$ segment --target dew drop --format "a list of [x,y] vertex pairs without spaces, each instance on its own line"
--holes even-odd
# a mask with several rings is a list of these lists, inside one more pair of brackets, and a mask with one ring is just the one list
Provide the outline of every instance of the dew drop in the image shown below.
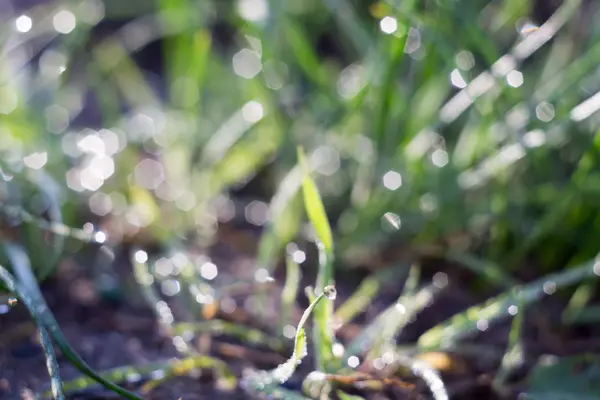
[[334,286],[330,285],[324,288],[324,295],[330,300],[335,300],[337,296],[337,292]]

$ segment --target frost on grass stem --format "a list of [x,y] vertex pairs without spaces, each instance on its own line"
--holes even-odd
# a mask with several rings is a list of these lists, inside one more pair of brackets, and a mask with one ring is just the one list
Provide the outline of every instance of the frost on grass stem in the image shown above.
[[335,299],[337,292],[333,286],[326,286],[323,292],[315,298],[304,312],[297,326],[293,352],[291,356],[286,362],[281,364],[273,370],[269,371],[249,371],[244,378],[242,382],[243,387],[256,391],[263,391],[270,387],[286,382],[292,375],[297,367],[308,353],[305,330],[304,327],[310,315],[320,301],[324,298],[331,300]]

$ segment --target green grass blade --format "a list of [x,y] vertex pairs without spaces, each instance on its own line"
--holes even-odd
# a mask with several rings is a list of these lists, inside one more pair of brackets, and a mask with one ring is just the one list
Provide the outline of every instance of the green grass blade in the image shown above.
[[54,340],[54,341],[68,360],[79,370],[104,386],[127,399],[136,400],[141,400],[141,397],[105,379],[88,366],[82,358],[76,353],[67,340],[60,329],[58,323],[49,309],[43,297],[31,268],[28,256],[24,251],[21,246],[13,243],[5,242],[4,247],[6,253],[11,263],[18,282],[22,287],[24,298],[21,299],[28,307],[34,318],[39,325],[47,330]]
[[[328,255],[333,255],[333,239],[330,226],[320,194],[314,181],[310,176],[310,168],[307,162],[303,149],[299,146],[298,151],[298,162],[303,174],[303,179],[302,184],[304,204],[309,219],[313,225],[317,233],[318,238],[323,244]],[[324,285],[330,284],[326,279]]]
[[[48,372],[51,380],[51,393],[53,398],[61,400],[65,399],[63,388],[63,384],[59,372],[59,367],[50,337],[45,327],[40,325],[40,333],[42,345],[46,359]],[[26,306],[32,315],[36,312],[34,303],[31,300],[27,293],[27,289],[23,288],[15,279],[6,268],[0,265],[0,279],[11,293],[18,297]]]
[[565,271],[549,275],[530,283],[517,287],[482,304],[472,307],[424,333],[418,340],[419,347],[426,349],[434,349],[442,347],[451,347],[460,339],[478,330],[477,326],[479,321],[483,321],[487,325],[512,315],[513,307],[521,304],[525,306],[535,302],[545,295],[544,289],[550,285],[557,290],[564,287],[575,284],[583,280],[597,276],[596,259]]
[[[166,361],[155,362],[147,364],[143,366],[127,366],[115,368],[101,373],[100,375],[105,379],[121,383],[124,382],[136,383],[145,379],[150,379],[150,382],[159,381],[169,376],[182,375],[189,372],[193,369],[207,369],[215,370],[219,376],[221,383],[217,382],[218,386],[223,388],[235,386],[236,379],[233,373],[223,361],[207,356],[201,355],[180,359],[173,359]],[[99,382],[87,376],[82,376],[64,383],[64,390],[69,393],[80,392],[90,389]],[[50,394],[47,392],[42,394],[42,397],[46,397]]]
[[[314,181],[310,176],[310,170],[302,147],[298,147],[297,154],[299,164],[303,174],[302,188],[303,192],[304,206],[309,219],[316,231],[318,238],[317,245],[319,249],[319,270],[317,276],[316,289],[317,293],[324,291],[324,288],[333,283],[333,260],[334,254],[333,239],[331,229],[320,194]],[[333,304],[328,302],[319,306],[315,311],[313,337],[317,370],[327,370],[335,358],[332,351],[333,339],[332,321],[333,311]]]

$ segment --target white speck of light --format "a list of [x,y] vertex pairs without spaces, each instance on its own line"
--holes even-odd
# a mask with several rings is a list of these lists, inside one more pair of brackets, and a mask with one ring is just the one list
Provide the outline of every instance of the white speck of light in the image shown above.
[[449,279],[447,274],[443,272],[437,272],[433,275],[432,279],[433,283],[437,288],[442,289],[446,287],[449,283]]
[[100,137],[93,133],[87,135],[77,142],[77,147],[80,151],[93,154],[100,155],[105,155],[105,144]]
[[264,109],[262,104],[256,101],[250,101],[243,106],[241,112],[242,112],[242,116],[246,121],[251,123],[255,123],[259,121],[263,118],[264,114]]
[[284,326],[282,332],[285,337],[290,339],[295,337],[296,329],[293,325],[288,324]]
[[263,268],[259,268],[261,269],[256,270],[254,276],[255,280],[260,283],[265,283],[273,280],[273,278],[269,276],[269,272],[265,269]]
[[38,170],[42,168],[46,164],[48,159],[47,152],[36,152],[38,153],[33,153],[23,158],[23,161],[26,166],[33,169]]
[[337,342],[332,345],[332,352],[334,356],[338,357],[342,357],[344,353],[345,350],[344,345],[338,342]]
[[89,206],[91,211],[96,215],[103,216],[107,215],[111,211],[113,207],[112,200],[110,196],[101,192],[97,192],[91,196],[88,201]]
[[555,110],[553,105],[549,103],[545,102],[542,102],[536,107],[535,112],[538,119],[543,122],[549,122],[553,119],[554,119],[555,114]]
[[256,201],[256,200],[249,203],[245,208],[245,216],[247,221],[257,226],[261,226],[265,224],[268,220],[268,213],[269,209],[267,204],[261,201]]
[[571,110],[570,115],[571,119],[575,121],[580,121],[585,119],[589,117],[600,109],[600,91],[595,94],[575,107]]
[[365,75],[365,69],[362,65],[353,64],[343,69],[338,79],[337,86],[337,90],[340,95],[341,96],[346,99],[350,99],[354,97],[362,90],[366,82]]
[[360,361],[358,357],[356,356],[352,356],[350,357],[349,357],[347,362],[349,367],[354,368],[358,367],[358,366],[360,363]]
[[383,360],[382,358],[375,358],[372,363],[373,367],[374,368],[378,370],[382,370],[385,366],[386,365]]
[[303,263],[306,259],[306,255],[304,251],[300,250],[297,250],[292,253],[292,260],[298,264],[299,264]]
[[218,274],[218,270],[215,264],[214,264],[210,262],[205,262],[200,268],[200,273],[203,278],[208,280],[212,280],[216,278]]
[[471,69],[475,66],[475,60],[473,55],[470,51],[463,50],[458,53],[455,58],[455,61],[458,67],[466,71],[470,70]]
[[170,296],[174,296],[180,292],[180,284],[178,280],[174,279],[168,279],[161,283],[161,290],[165,295]]
[[141,250],[135,251],[134,258],[137,263],[146,263],[148,260],[148,255],[145,251]]
[[515,315],[518,313],[518,307],[516,305],[512,305],[508,307],[508,312],[509,314],[514,316]]
[[394,18],[389,16],[385,16],[380,22],[380,28],[383,33],[387,34],[391,34],[397,31],[398,25],[397,20]]
[[556,292],[556,286],[555,282],[551,281],[546,281],[543,286],[543,290],[546,294],[550,295]]
[[142,186],[148,189],[156,189],[164,180],[164,170],[162,165],[160,162],[150,159],[144,159],[138,163],[134,170],[134,177],[136,182]]
[[96,242],[101,244],[105,242],[107,238],[107,237],[106,233],[102,231],[99,231],[94,234],[94,239]]
[[174,273],[174,265],[170,260],[163,257],[156,261],[156,262],[154,267],[157,274],[162,275],[160,276],[166,277]]
[[593,271],[595,275],[600,276],[600,261],[596,261],[593,266]]
[[485,331],[489,328],[489,324],[487,320],[483,319],[481,319],[477,321],[476,325],[477,329],[481,331]]
[[406,314],[406,308],[403,304],[399,303],[396,303],[395,305],[395,309],[401,314]]
[[453,86],[454,86],[461,89],[465,88],[467,85],[467,83],[463,77],[458,69],[454,69],[451,73],[450,76],[450,80]]
[[29,16],[25,15],[20,15],[15,21],[15,28],[16,28],[18,32],[25,33],[30,31],[32,27],[32,20]]
[[74,30],[76,26],[76,20],[75,15],[71,12],[67,10],[61,10],[56,13],[53,18],[53,27],[58,33],[67,34]]
[[401,226],[401,220],[400,216],[394,213],[390,212],[386,212],[383,217],[391,226],[397,230],[399,230]]
[[539,147],[543,145],[546,141],[546,136],[542,130],[533,130],[526,133],[523,137],[523,141],[526,147],[533,148]]
[[80,171],[79,175],[80,183],[82,188],[93,192],[99,189],[104,183],[104,179],[98,175],[98,171],[93,168],[85,168]]
[[523,84],[524,80],[523,75],[520,71],[516,70],[512,70],[507,74],[506,78],[507,82],[510,86],[515,88],[519,87]]
[[447,165],[449,161],[449,157],[448,153],[444,150],[440,149],[436,149],[431,155],[431,159],[434,165],[441,168]]
[[402,185],[402,177],[399,172],[393,171],[389,171],[384,174],[382,179],[383,181],[384,186],[388,189],[394,191],[401,187]]
[[237,5],[237,9],[240,16],[244,19],[248,21],[255,22],[260,22],[264,21],[268,18],[269,14],[269,8],[267,0],[238,0]]
[[245,48],[241,50],[234,55],[232,60],[234,72],[239,76],[246,79],[252,79],[261,72],[262,66],[260,57],[259,53],[253,50]]

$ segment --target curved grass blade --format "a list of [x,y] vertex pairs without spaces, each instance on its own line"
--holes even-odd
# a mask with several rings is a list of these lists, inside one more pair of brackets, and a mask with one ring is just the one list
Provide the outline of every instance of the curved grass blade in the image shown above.
[[231,336],[254,345],[259,344],[278,352],[285,350],[288,346],[281,339],[269,335],[260,330],[221,320],[209,320],[205,321],[192,323],[184,322],[174,324],[172,330],[172,334],[185,336],[188,333],[209,333],[217,335],[224,335]]
[[[54,399],[65,400],[62,381],[59,374],[59,367],[51,340],[45,327],[40,326],[40,335],[43,348],[47,363],[47,367],[51,382],[51,393]],[[5,284],[9,291],[18,297],[25,304],[32,315],[34,315],[34,305],[30,297],[27,296],[27,290],[17,283],[15,279],[6,268],[0,265],[0,280]]]
[[[141,366],[128,366],[115,368],[104,372],[100,374],[104,379],[120,383],[125,382],[136,383],[148,378],[151,382],[161,380],[168,376],[181,375],[188,373],[196,369],[210,369],[215,370],[223,381],[218,386],[231,388],[235,385],[236,379],[233,373],[223,361],[207,356],[201,355],[180,359],[174,359],[162,362],[156,362]],[[98,382],[87,376],[82,376],[64,383],[63,387],[66,393],[74,393],[83,392],[94,387]],[[47,397],[50,392],[44,392],[41,397]]]
[[324,297],[330,300],[336,299],[336,289],[332,286],[327,286],[324,291],[315,298],[303,314],[297,326],[295,336],[293,353],[287,361],[271,371],[252,371],[247,373],[243,381],[243,387],[254,392],[263,392],[269,388],[272,389],[278,385],[287,381],[292,375],[303,359],[308,353],[305,330],[304,327],[311,313]]
[[33,272],[27,255],[20,245],[9,242],[4,242],[4,249],[11,263],[18,282],[22,288],[22,293],[24,297],[21,299],[26,305],[34,318],[39,325],[47,330],[57,345],[68,360],[79,370],[104,386],[125,398],[133,400],[141,400],[142,398],[135,394],[105,379],[88,366],[82,358],[76,353],[67,340],[60,329],[58,323],[49,309],[42,295]]
[[451,347],[460,339],[476,331],[478,321],[483,320],[489,324],[507,317],[511,315],[512,306],[517,306],[521,304],[525,306],[538,300],[545,295],[544,289],[548,284],[557,289],[575,284],[585,279],[597,276],[598,268],[598,261],[593,260],[560,273],[551,274],[528,284],[523,285],[491,299],[483,304],[472,307],[465,311],[456,315],[445,322],[425,332],[418,340],[418,345],[423,349],[431,349]]

